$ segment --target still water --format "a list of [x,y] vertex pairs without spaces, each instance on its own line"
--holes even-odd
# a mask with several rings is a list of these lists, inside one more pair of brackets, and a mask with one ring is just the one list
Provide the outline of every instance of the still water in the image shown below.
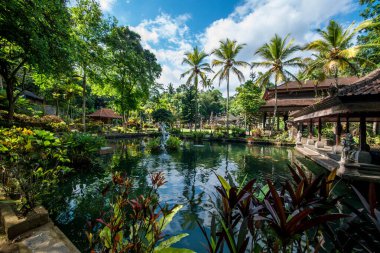
[[[87,241],[84,232],[86,221],[90,219],[99,217],[100,210],[103,202],[100,192],[111,179],[113,172],[120,171],[130,176],[137,182],[135,191],[139,194],[143,193],[149,183],[149,177],[151,173],[160,171],[164,172],[167,182],[159,191],[160,200],[171,205],[180,204],[184,206],[166,230],[167,234],[173,235],[181,233],[190,234],[174,247],[188,248],[198,252],[205,252],[203,245],[204,241],[195,219],[200,220],[206,228],[210,223],[209,206],[209,200],[216,192],[214,186],[218,185],[216,174],[225,176],[228,172],[239,182],[245,178],[249,179],[256,178],[258,182],[264,184],[265,179],[269,178],[278,183],[290,177],[287,165],[293,162],[296,158],[294,148],[287,148],[268,146],[249,146],[245,144],[232,144],[210,143],[206,142],[201,145],[195,145],[187,142],[180,151],[167,154],[151,154],[147,152],[142,152],[140,146],[140,140],[121,140],[109,143],[114,149],[113,153],[102,156],[103,169],[96,172],[85,172],[71,177],[48,199],[45,204],[52,213],[51,217],[58,226],[82,252],[87,246]],[[304,161],[312,173],[319,174],[325,170],[312,162]]]

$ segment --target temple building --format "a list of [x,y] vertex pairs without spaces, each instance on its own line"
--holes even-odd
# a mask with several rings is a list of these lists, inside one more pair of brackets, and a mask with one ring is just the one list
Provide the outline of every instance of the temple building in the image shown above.
[[[356,77],[343,77],[345,78],[332,79],[328,79],[319,82],[312,80],[298,82],[294,81],[285,83],[277,87],[277,129],[279,129],[280,116],[284,122],[288,121],[290,113],[300,110],[316,103],[329,95],[330,89],[337,81],[339,87],[343,87],[349,85],[359,79]],[[263,120],[262,125],[265,130],[271,121],[271,117],[273,117],[275,102],[275,88],[267,88],[262,98],[267,102],[259,109],[263,114]],[[285,130],[287,130],[287,124],[285,123]]]
[[[380,68],[369,74],[351,83],[340,88],[334,95],[324,98],[316,103],[303,108],[290,114],[295,124],[299,125],[299,132],[297,140],[297,149],[302,153],[329,169],[338,168],[338,175],[373,181],[380,181],[380,155],[378,151],[371,149],[367,142],[367,123],[380,123]],[[331,147],[326,145],[322,140],[322,132],[323,124],[330,122],[335,123],[335,145]],[[302,139],[301,131],[304,124],[308,124],[309,128],[309,135],[306,141]],[[358,143],[355,143],[353,136],[355,133],[358,137]],[[315,126],[317,129],[318,136],[313,135]],[[345,133],[342,133],[342,122],[345,126]],[[356,129],[352,129],[355,125],[358,129],[358,134]],[[342,134],[346,135],[342,140]]]

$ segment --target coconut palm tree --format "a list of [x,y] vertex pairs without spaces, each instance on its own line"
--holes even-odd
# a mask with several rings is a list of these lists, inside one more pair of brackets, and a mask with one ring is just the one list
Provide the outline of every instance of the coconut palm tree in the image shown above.
[[204,62],[205,58],[209,55],[202,50],[200,50],[196,46],[193,51],[185,53],[185,58],[183,58],[182,64],[187,64],[191,68],[185,72],[181,74],[181,78],[185,77],[185,76],[189,75],[186,84],[189,85],[193,82],[195,89],[196,114],[195,125],[195,130],[196,130],[198,122],[198,86],[199,78],[204,87],[208,86],[209,82],[207,81],[207,77],[206,73],[213,71],[208,63]]
[[310,73],[316,71],[323,71],[326,77],[330,76],[335,78],[335,89],[338,89],[338,77],[340,72],[347,70],[353,71],[356,74],[358,74],[360,64],[366,64],[375,65],[375,64],[366,59],[359,56],[360,49],[378,46],[380,45],[370,44],[352,46],[353,40],[359,31],[379,25],[369,21],[364,21],[355,27],[353,23],[347,28],[345,29],[339,24],[332,19],[325,30],[318,29],[317,31],[321,38],[307,44],[304,48],[304,50],[308,50],[316,52],[307,67],[306,72]]
[[301,49],[298,45],[293,45],[294,40],[288,41],[289,34],[283,38],[276,34],[270,41],[270,42],[263,45],[254,53],[261,57],[262,61],[258,62],[254,62],[250,65],[253,67],[262,67],[267,69],[264,73],[257,78],[255,84],[261,86],[261,87],[266,86],[270,83],[270,79],[274,78],[275,101],[273,122],[271,127],[273,130],[274,123],[277,113],[277,85],[292,79],[299,81],[297,77],[290,72],[287,68],[302,67],[304,66],[300,57],[290,57],[295,53]]
[[229,90],[230,72],[236,75],[240,83],[244,82],[245,79],[243,73],[237,67],[245,67],[250,65],[246,62],[236,60],[237,55],[242,49],[245,44],[239,44],[234,40],[227,39],[224,41],[220,41],[219,48],[213,50],[212,54],[214,54],[217,58],[212,61],[212,67],[217,66],[221,66],[221,68],[215,75],[213,79],[219,78],[219,86],[222,80],[226,80],[227,84],[227,90],[226,113],[226,125],[227,131],[229,134]]

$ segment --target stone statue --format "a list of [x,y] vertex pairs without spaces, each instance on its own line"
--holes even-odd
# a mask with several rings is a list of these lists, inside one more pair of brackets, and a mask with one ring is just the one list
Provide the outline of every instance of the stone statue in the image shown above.
[[296,140],[296,144],[302,144],[302,134],[300,130],[297,132]]
[[356,144],[354,140],[352,135],[349,133],[348,132],[342,142],[343,146],[342,154],[341,159],[342,162],[351,162],[355,159],[352,158],[353,153],[356,151]]

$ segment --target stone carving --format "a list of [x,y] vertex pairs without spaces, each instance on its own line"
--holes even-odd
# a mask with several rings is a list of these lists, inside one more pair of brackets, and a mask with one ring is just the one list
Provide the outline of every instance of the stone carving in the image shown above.
[[298,131],[297,133],[296,140],[296,144],[302,144],[302,135],[301,131]]
[[352,135],[349,133],[347,133],[342,143],[343,144],[343,148],[341,157],[341,161],[344,162],[352,162],[354,161],[353,154],[355,153],[356,149],[356,144],[354,140]]

